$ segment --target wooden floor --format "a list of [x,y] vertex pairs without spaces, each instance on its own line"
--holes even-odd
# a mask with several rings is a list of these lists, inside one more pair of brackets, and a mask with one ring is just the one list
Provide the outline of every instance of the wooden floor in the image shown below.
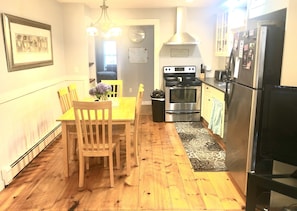
[[[173,123],[153,123],[151,115],[141,115],[140,138],[141,142],[140,151],[141,157],[139,167],[132,166],[131,176],[125,176],[125,163],[123,163],[123,170],[115,170],[115,188],[109,188],[108,169],[103,168],[95,162],[86,174],[86,189],[78,191],[78,166],[77,161],[73,160],[70,167],[70,178],[64,178],[62,164],[62,146],[61,139],[57,139],[48,147],[21,172],[6,189],[0,192],[0,210],[11,210],[15,211],[22,210],[123,210],[127,211],[134,210],[171,210],[180,211],[185,210],[189,211],[206,210],[244,210],[245,202],[232,183],[226,172],[193,172],[191,166],[177,134]],[[123,157],[122,162],[126,161]]]

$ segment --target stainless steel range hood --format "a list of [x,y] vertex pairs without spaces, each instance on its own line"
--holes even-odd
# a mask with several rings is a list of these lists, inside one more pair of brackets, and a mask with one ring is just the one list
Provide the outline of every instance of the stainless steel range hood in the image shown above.
[[183,7],[177,7],[176,24],[176,33],[165,43],[163,44],[168,45],[197,45],[198,43],[196,39],[192,36],[189,33],[185,32],[186,18],[186,9]]

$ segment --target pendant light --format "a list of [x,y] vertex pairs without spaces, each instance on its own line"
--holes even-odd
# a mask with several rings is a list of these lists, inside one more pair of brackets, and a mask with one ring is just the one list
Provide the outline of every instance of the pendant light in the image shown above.
[[101,31],[102,36],[109,38],[107,37],[117,36],[121,33],[121,29],[120,28],[115,26],[115,25],[110,19],[107,12],[108,7],[106,4],[106,0],[103,0],[103,4],[100,6],[101,10],[101,13],[98,19],[87,28],[87,31],[89,35],[94,36],[98,34],[98,30]]

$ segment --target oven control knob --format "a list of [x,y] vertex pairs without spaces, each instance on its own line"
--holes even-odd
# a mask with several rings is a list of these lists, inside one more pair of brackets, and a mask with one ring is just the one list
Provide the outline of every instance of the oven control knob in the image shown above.
[[165,73],[170,72],[172,71],[172,67],[168,66],[167,67],[163,67],[165,68],[163,69]]

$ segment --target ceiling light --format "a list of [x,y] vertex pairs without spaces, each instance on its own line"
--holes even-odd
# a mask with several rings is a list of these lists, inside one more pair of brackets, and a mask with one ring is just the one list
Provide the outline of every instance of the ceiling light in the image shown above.
[[104,36],[102,37],[108,37],[117,36],[121,33],[121,29],[120,28],[115,26],[115,25],[110,19],[107,12],[108,7],[106,4],[106,0],[103,0],[103,4],[100,6],[101,10],[101,13],[98,19],[87,28],[87,31],[89,35],[94,36],[98,34],[98,30],[102,32],[100,33]]

